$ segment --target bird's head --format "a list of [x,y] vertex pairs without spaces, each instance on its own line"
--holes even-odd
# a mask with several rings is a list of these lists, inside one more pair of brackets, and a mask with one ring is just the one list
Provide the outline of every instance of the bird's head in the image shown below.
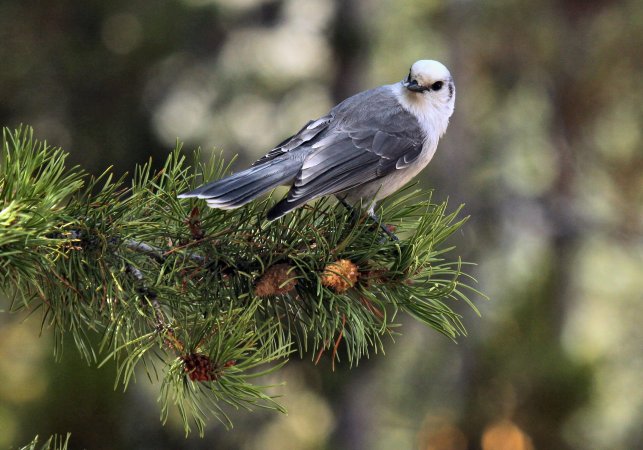
[[455,101],[455,88],[452,76],[449,71],[444,65],[437,61],[431,60],[419,60],[412,65],[409,71],[407,78],[402,81],[402,85],[408,91],[411,96],[419,96],[433,104],[448,106],[452,109]]

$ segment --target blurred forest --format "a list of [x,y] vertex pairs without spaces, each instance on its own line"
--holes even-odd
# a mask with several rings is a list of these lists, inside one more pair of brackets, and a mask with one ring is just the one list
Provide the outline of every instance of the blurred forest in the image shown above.
[[205,438],[185,437],[177,417],[161,427],[155,389],[144,376],[124,394],[113,390],[114,368],[88,368],[69,341],[60,363],[53,362],[51,334],[39,334],[39,317],[0,314],[0,449],[27,443],[36,435],[71,432],[72,449],[293,449],[570,450],[643,448],[643,327],[639,324],[643,308],[643,1],[436,0],[143,0],[27,2],[5,0],[0,3],[0,125],[14,127],[22,123],[34,126],[37,137],[71,152],[73,161],[96,174],[112,164],[120,174],[151,157],[160,164],[179,138],[186,147],[239,155],[235,169],[248,164],[309,120],[325,113],[333,104],[360,90],[401,80],[416,59],[438,59],[454,73],[457,89],[456,113],[434,159],[419,182],[455,207],[462,202],[471,219],[453,242],[464,260],[479,263],[471,271],[490,300],[479,299],[482,319],[462,308],[470,335],[456,344],[408,319],[385,355],[375,355],[350,371],[346,366],[333,373],[328,362],[294,361],[273,380],[283,380],[288,416],[264,412],[234,414],[234,431],[213,423]]

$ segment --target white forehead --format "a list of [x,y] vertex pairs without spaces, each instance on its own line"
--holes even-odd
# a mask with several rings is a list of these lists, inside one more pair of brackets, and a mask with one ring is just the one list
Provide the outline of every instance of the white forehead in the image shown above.
[[411,72],[413,76],[436,80],[444,80],[451,77],[449,70],[440,62],[433,60],[419,60],[412,65]]

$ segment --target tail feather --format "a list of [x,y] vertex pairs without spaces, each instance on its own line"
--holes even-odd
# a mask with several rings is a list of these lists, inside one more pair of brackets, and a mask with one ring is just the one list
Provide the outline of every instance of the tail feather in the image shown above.
[[232,209],[242,206],[277,186],[291,182],[300,169],[302,162],[288,158],[274,159],[265,164],[255,166],[222,179],[204,185],[192,191],[178,195],[180,198],[195,197],[205,199],[210,207],[222,209]]
[[218,193],[214,196],[200,197],[205,198],[209,206],[222,209],[233,209],[243,205],[251,201],[265,192],[284,183],[282,174],[276,174],[255,180],[242,186],[234,186],[233,190],[222,193]]

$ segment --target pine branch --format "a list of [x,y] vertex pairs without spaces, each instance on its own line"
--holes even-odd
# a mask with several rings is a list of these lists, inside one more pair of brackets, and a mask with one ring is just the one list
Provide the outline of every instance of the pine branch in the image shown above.
[[[166,418],[170,407],[177,407],[184,419],[187,433],[193,423],[201,433],[210,415],[229,425],[224,406],[249,408],[257,406],[283,410],[261,387],[250,383],[258,375],[281,367],[294,350],[317,361],[327,353],[334,364],[342,359],[352,365],[371,353],[383,350],[383,339],[393,334],[396,314],[401,310],[452,339],[466,333],[458,315],[448,304],[460,299],[475,309],[468,296],[475,293],[459,259],[448,260],[444,241],[463,225],[459,209],[448,214],[446,203],[433,204],[425,192],[406,190],[393,198],[378,212],[384,223],[393,224],[401,241],[383,240],[368,218],[355,222],[348,211],[326,198],[271,223],[263,219],[273,200],[256,201],[232,212],[205,208],[197,200],[178,200],[177,194],[225,174],[228,169],[222,158],[189,167],[178,145],[161,170],[152,174],[149,163],[136,169],[131,186],[107,172],[93,179],[78,168],[65,169],[65,153],[34,140],[31,129],[4,130],[0,172],[0,280],[2,288],[14,301],[11,309],[42,310],[44,323],[58,335],[71,333],[82,355],[91,362],[117,361],[117,382],[126,387],[139,369],[161,382],[162,419]],[[100,347],[93,347],[91,335],[100,335]]]

